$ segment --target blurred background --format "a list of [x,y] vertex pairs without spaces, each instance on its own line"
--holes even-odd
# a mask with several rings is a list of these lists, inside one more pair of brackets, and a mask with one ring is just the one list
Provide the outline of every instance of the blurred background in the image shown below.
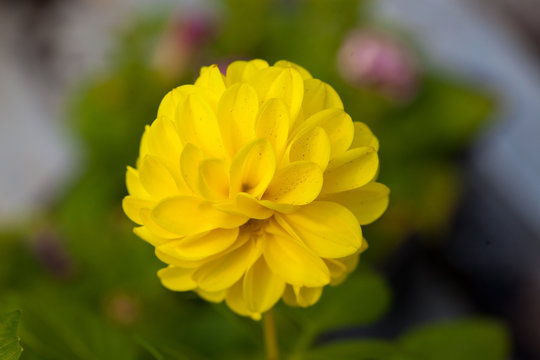
[[293,359],[509,359],[540,360],[540,0],[265,0],[187,1],[157,0],[0,0],[0,315],[17,309],[22,311],[19,331],[25,359],[252,359],[263,358],[259,323],[236,316],[224,306],[205,303],[190,293],[173,293],[161,287],[155,273],[161,266],[150,247],[131,233],[132,225],[121,210],[126,165],[134,165],[143,128],[154,119],[160,99],[176,85],[193,82],[201,66],[216,63],[223,69],[235,59],[263,58],[272,63],[283,58],[297,63],[336,88],[353,120],[367,123],[380,140],[381,180],[393,191],[387,214],[363,231],[370,245],[354,275],[341,286],[326,290],[319,304],[307,310],[278,307],[278,326],[282,350]]

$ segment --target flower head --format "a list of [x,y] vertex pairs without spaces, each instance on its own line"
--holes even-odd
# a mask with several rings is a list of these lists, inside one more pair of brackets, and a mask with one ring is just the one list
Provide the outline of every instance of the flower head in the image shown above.
[[355,266],[359,255],[367,246],[360,226],[373,221],[383,213],[388,203],[388,188],[374,181],[378,171],[378,142],[365,124],[352,121],[336,92],[327,84],[314,78],[303,68],[283,60],[270,66],[262,60],[232,62],[224,77],[216,66],[204,67],[194,85],[180,86],[167,94],[160,105],[156,120],[145,129],[136,168],[127,167],[127,184],[129,195],[123,201],[124,212],[140,226],[134,230],[137,235],[155,246],[157,256],[169,266],[157,272],[163,285],[172,290],[181,291],[193,290],[209,301],[224,301],[237,313],[257,318],[282,298],[291,305],[310,306],[318,300],[325,285],[340,283]]

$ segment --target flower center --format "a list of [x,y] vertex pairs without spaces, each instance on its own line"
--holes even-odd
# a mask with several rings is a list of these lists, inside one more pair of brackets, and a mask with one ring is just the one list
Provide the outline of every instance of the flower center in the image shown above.
[[267,222],[267,220],[250,219],[248,222],[241,226],[241,230],[248,232],[254,237],[258,237],[262,235],[263,235],[265,226],[266,226]]

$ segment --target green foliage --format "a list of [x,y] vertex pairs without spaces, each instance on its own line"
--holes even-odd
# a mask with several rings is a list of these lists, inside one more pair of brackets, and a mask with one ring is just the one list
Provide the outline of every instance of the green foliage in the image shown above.
[[279,328],[283,331],[290,332],[281,337],[284,347],[294,354],[301,354],[312,345],[318,337],[329,331],[352,326],[366,325],[374,322],[387,310],[390,303],[390,292],[384,280],[373,271],[364,267],[359,269],[354,273],[343,283],[338,286],[325,288],[321,298],[313,307],[303,308],[292,308],[286,306],[279,308],[278,317]]
[[452,360],[458,359],[463,360],[503,360],[508,358],[509,352],[508,336],[501,324],[492,320],[461,320],[435,324],[431,324],[412,329],[395,341],[384,341],[373,339],[366,339],[354,341],[338,341],[313,348],[304,356],[299,356],[294,359],[311,360],[335,359],[346,360]]
[[[399,158],[395,160],[409,160],[418,156],[426,157],[425,150],[431,149],[429,156],[435,158],[451,155],[460,150],[469,142],[493,110],[492,100],[484,94],[465,87],[461,84],[431,75],[425,78],[414,101],[404,108],[386,109],[375,114],[379,119],[372,122],[372,126],[381,139],[383,146],[380,150]],[[415,142],[409,142],[412,138]]]
[[332,1],[323,0],[301,1],[273,1],[227,0],[227,17],[220,36],[215,42],[216,57],[223,56],[258,57],[266,59],[271,62],[284,59],[296,62],[300,64],[309,64],[309,69],[321,79],[328,79],[327,73],[332,72],[335,66],[334,58],[324,54],[334,54],[337,50],[344,34],[357,20],[362,1],[354,0]]
[[[381,169],[379,179],[391,189],[389,211],[376,223],[367,229],[367,238],[385,239],[382,241],[371,241],[372,246],[366,254],[367,261],[383,258],[404,238],[413,233],[418,233],[438,238],[446,231],[461,195],[461,170],[458,162],[480,129],[485,127],[494,107],[493,101],[490,97],[455,80],[448,79],[433,74],[426,76],[414,100],[405,106],[398,107],[386,105],[373,94],[367,94],[360,106],[351,108],[350,111],[354,119],[366,120],[380,141],[380,149]],[[371,109],[364,102],[379,103]]]
[[22,331],[24,344],[28,349],[28,357],[37,357],[41,359],[134,359],[135,350],[128,341],[125,335],[121,334],[118,329],[111,327],[92,311],[84,302],[70,294],[62,293],[63,297],[58,297],[53,284],[46,287],[34,290],[30,296],[20,300],[28,319],[24,320]]
[[487,320],[476,320],[472,319],[425,325],[413,330],[403,336],[399,341],[400,348],[420,360],[452,360],[456,359],[467,360],[503,360],[508,358],[509,352],[508,335],[500,323]]
[[222,36],[218,39],[217,46],[220,51],[229,54],[243,55],[248,53],[261,42],[261,38],[265,32],[266,23],[264,19],[272,9],[270,0],[253,1],[247,0],[226,0],[227,24],[222,31]]
[[335,287],[329,287],[325,289],[321,298],[315,305],[307,308],[284,308],[283,311],[298,321],[302,326],[319,331],[340,328],[353,325],[365,325],[374,322],[386,311],[390,303],[390,292],[384,280],[374,272],[366,268],[362,268],[353,273],[345,282]]
[[378,340],[362,340],[360,341],[351,341],[341,342],[317,347],[310,351],[303,357],[299,357],[299,359],[306,360],[324,360],[329,359],[352,360],[415,360],[412,358],[408,358],[402,354],[397,346],[389,342]]
[[0,316],[0,359],[5,360],[18,360],[23,350],[19,343],[19,339],[16,334],[20,316],[20,311],[14,311]]

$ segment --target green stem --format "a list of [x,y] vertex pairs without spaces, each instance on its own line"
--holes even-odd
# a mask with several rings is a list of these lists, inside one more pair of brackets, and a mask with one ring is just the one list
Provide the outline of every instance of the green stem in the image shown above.
[[263,314],[263,328],[265,345],[266,349],[267,359],[270,360],[279,360],[279,353],[276,334],[276,330],[274,314],[272,309]]

